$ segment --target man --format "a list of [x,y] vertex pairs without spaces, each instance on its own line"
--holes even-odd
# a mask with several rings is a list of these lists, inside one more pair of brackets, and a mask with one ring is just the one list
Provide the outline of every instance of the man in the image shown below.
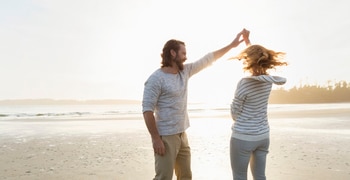
[[191,154],[189,145],[185,131],[189,126],[189,120],[187,110],[187,93],[188,81],[191,76],[197,73],[210,65],[225,54],[231,49],[237,47],[240,43],[244,41],[249,34],[248,30],[243,29],[230,44],[216,51],[209,53],[197,61],[192,63],[184,64],[186,60],[186,50],[184,42],[172,39],[165,44],[162,53],[162,64],[161,68],[157,70],[149,77],[145,83],[143,95],[142,109],[145,122],[152,139],[155,159],[155,168],[156,174],[154,180],[172,180],[174,168],[178,180],[188,180],[192,179],[191,164]]

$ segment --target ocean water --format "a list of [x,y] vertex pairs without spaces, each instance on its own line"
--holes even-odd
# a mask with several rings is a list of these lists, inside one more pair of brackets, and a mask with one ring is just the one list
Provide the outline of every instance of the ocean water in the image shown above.
[[[142,108],[140,104],[108,104],[104,105],[88,104],[82,105],[0,105],[0,121],[9,120],[29,120],[33,119],[38,120],[43,119],[47,120],[54,119],[105,119],[139,119],[142,115]],[[267,107],[269,112],[287,111],[310,110],[340,109],[350,109],[350,103],[333,103],[331,104],[271,104]],[[188,111],[190,116],[222,116],[229,115],[230,111],[230,104],[217,104],[215,105],[199,103],[188,104]]]
[[[90,148],[101,144],[101,152],[95,152],[94,148],[70,152],[85,152],[87,157],[94,157],[98,154],[104,154],[103,149],[115,149],[121,156],[115,156],[123,162],[109,165],[123,173],[115,173],[110,176],[120,175],[120,179],[150,179],[154,176],[153,161],[153,155],[150,137],[142,117],[140,104],[109,104],[107,105],[14,105],[0,106],[0,146],[3,150],[10,149],[10,143],[23,147],[27,156],[21,154],[17,155],[25,159],[25,168],[22,172],[28,175],[27,170],[34,161],[26,158],[36,154],[47,157],[46,151],[54,147],[59,149],[76,144],[81,148],[90,143]],[[267,174],[270,179],[318,179],[306,175],[320,174],[316,177],[331,179],[348,179],[349,145],[350,129],[349,118],[339,118],[335,113],[334,117],[319,118],[323,116],[302,118],[274,119],[271,123],[271,153],[268,157]],[[224,118],[215,119],[206,117],[224,116],[229,117],[229,104],[197,104],[188,104],[188,109],[191,120],[191,127],[188,131],[191,147],[194,179],[217,179],[219,174],[221,179],[232,179],[229,156],[229,143],[231,132],[232,120]],[[345,109],[350,109],[350,103],[343,103],[339,104],[269,104],[269,112],[276,112],[308,110]],[[65,161],[64,167],[79,166],[70,153],[66,153],[67,158],[62,152],[62,159],[71,158]],[[99,172],[94,169],[99,166],[94,164],[94,168],[90,171],[98,174],[102,172],[106,174],[105,168]],[[138,172],[142,172],[142,178],[136,178],[135,167]],[[22,162],[19,157],[10,163]],[[83,142],[77,142],[75,138],[82,138]],[[12,164],[3,164],[4,168]],[[16,174],[21,172],[17,167]],[[202,171],[208,168],[212,171]],[[107,153],[106,158],[112,156]],[[33,145],[32,142],[41,142]],[[252,179],[250,173],[248,179]],[[43,149],[37,151],[38,147]],[[83,159],[78,160],[83,163]],[[91,158],[91,162],[96,160]],[[139,163],[136,167],[135,162]]]
[[100,105],[93,105],[86,104],[88,105],[5,105],[7,106],[1,105],[0,108],[0,120],[23,119],[48,119],[67,118],[71,119],[78,118],[104,118],[123,117],[127,116],[132,117],[139,115],[141,111],[141,106],[136,104],[132,104]]

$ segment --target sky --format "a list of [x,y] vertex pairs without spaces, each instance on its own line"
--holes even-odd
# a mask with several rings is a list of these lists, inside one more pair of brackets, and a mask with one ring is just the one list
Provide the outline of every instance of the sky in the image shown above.
[[[87,100],[92,99],[127,99],[142,100],[143,84],[150,74],[160,67],[160,53],[166,41],[170,39],[179,39],[186,43],[188,62],[193,62],[208,53],[228,45],[243,28],[250,30],[250,37],[252,44],[259,44],[273,50],[286,52],[286,60],[290,65],[271,72],[272,75],[286,76],[288,82],[284,85],[274,87],[287,89],[305,84],[314,84],[325,85],[329,82],[344,81],[350,82],[350,20],[349,1],[345,0],[263,0],[215,0],[211,1],[181,0],[174,1],[166,0],[20,0],[13,1],[0,0],[0,99],[35,99],[39,98]],[[242,71],[242,63],[238,61],[227,61],[229,57],[237,55],[246,46],[242,44],[238,47],[233,49],[211,66],[192,77],[189,83],[189,101],[223,102],[232,100],[237,82],[247,74]]]

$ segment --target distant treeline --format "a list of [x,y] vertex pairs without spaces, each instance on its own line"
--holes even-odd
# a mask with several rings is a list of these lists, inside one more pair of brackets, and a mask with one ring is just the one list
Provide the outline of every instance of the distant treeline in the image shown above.
[[270,97],[270,103],[333,103],[350,102],[350,84],[345,81],[341,81],[332,84],[334,85],[323,86],[315,85],[305,85],[298,87],[294,87],[288,90],[282,89],[272,90]]

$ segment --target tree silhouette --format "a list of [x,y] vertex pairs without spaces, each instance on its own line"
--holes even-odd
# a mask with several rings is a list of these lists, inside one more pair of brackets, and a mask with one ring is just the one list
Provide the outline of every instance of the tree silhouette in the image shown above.
[[331,85],[331,81],[328,81],[327,87],[323,87],[318,85],[304,85],[300,87],[295,86],[288,90],[281,88],[276,90],[272,90],[269,101],[271,103],[282,103],[280,104],[287,103],[333,103],[350,102],[350,84],[345,81],[340,81],[333,84],[335,85]]

